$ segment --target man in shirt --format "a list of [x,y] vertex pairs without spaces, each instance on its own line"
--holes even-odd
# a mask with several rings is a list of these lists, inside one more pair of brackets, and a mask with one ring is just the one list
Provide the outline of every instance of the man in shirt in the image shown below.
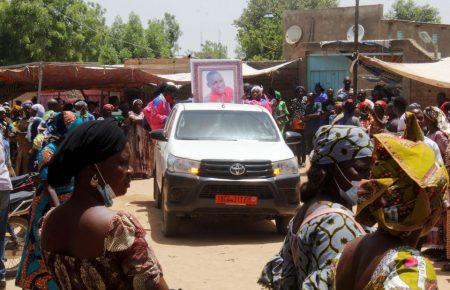
[[350,77],[346,76],[348,77],[345,77],[344,82],[343,80],[344,87],[340,89],[337,93],[337,100],[340,101],[345,101],[351,96],[349,95],[353,93],[353,89],[351,87],[352,82],[351,81]]
[[322,124],[321,117],[322,107],[320,102],[315,102],[315,97],[313,93],[308,93],[307,98],[307,103],[305,109],[305,114],[303,118],[305,125],[304,134],[304,138],[306,146],[306,150],[305,154],[309,155],[313,148],[313,140],[315,134]]
[[367,98],[367,95],[365,91],[364,90],[360,90],[357,96],[357,99],[358,105],[362,103],[366,103],[371,110],[373,110],[374,106],[374,104],[371,100]]
[[6,274],[4,254],[5,244],[5,236],[7,229],[8,220],[8,216],[10,197],[10,191],[12,190],[12,186],[9,173],[6,164],[4,149],[3,138],[2,136],[0,139],[0,289],[6,289],[6,280],[5,278]]
[[75,103],[75,109],[77,117],[78,117],[82,120],[83,124],[85,122],[94,121],[95,119],[95,117],[91,114],[88,111],[88,106],[86,102],[84,101],[79,101]]
[[148,124],[149,124],[152,130],[163,129],[166,121],[171,111],[171,107],[174,103],[174,96],[178,90],[176,86],[170,83],[166,83],[161,85],[157,90],[158,94],[156,98],[149,103],[144,110],[144,115]]

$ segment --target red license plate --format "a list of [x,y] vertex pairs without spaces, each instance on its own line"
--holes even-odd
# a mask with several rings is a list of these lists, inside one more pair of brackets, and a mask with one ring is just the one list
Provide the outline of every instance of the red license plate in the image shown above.
[[252,206],[257,205],[258,201],[258,197],[254,196],[249,196],[229,195],[216,195],[215,198],[215,202],[216,204],[235,205],[248,205]]

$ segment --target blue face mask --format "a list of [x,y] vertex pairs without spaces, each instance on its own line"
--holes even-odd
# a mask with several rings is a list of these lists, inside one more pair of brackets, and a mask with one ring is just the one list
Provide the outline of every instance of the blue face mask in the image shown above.
[[107,184],[96,164],[95,163],[95,167],[104,185],[105,186],[101,186],[100,184],[97,185],[97,189],[100,194],[101,195],[104,202],[104,205],[107,207],[111,207],[113,204],[113,200],[116,196],[113,190],[109,184]]
[[358,197],[359,181],[351,181],[347,178],[338,165],[336,165],[336,166],[347,183],[351,184],[351,188],[345,191],[346,190],[341,189],[338,182],[337,181],[335,177],[334,180],[339,190],[339,193],[342,198],[348,203],[353,206],[357,204],[358,200]]

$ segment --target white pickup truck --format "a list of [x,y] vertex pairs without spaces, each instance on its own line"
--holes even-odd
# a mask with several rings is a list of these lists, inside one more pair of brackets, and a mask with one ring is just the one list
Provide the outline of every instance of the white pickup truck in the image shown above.
[[[168,118],[164,129],[152,131],[151,136],[156,142],[155,156],[156,162],[156,170],[154,186],[154,193],[157,206],[163,210],[163,233],[167,236],[172,236],[178,233],[180,219],[184,217],[201,217],[211,215],[228,215],[249,216],[266,219],[275,219],[277,228],[280,233],[285,233],[287,225],[299,204],[299,188],[300,178],[297,159],[287,145],[272,116],[267,110],[258,106],[239,104],[212,104],[185,103],[176,105]],[[288,133],[290,140],[286,142],[297,142],[300,136]]]

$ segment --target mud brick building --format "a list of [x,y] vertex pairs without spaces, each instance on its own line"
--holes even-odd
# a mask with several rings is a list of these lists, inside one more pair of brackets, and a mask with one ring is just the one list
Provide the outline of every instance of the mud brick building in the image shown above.
[[[351,76],[349,70],[352,60],[353,42],[348,40],[348,34],[354,24],[355,7],[338,7],[340,8],[285,11],[283,19],[284,32],[288,35],[288,31],[294,27],[297,32],[301,30],[300,37],[293,42],[289,37],[285,37],[283,48],[283,55],[286,60],[301,58],[298,67],[298,81],[310,90],[314,90],[314,86],[318,81],[326,88],[331,87],[337,90],[342,86],[342,81],[345,76]],[[383,5],[360,6],[360,23],[365,31],[360,42],[360,52],[366,55],[379,58],[386,61],[411,63],[430,62],[446,57],[450,57],[450,25],[425,23],[385,19],[383,13]],[[390,86],[401,88],[401,94],[408,98],[410,102],[417,102],[423,105],[434,104],[436,94],[442,89],[399,78],[397,82],[386,83]],[[371,90],[379,80],[371,72],[361,69],[359,74],[358,81],[359,88]],[[450,95],[450,89],[445,92]]]

